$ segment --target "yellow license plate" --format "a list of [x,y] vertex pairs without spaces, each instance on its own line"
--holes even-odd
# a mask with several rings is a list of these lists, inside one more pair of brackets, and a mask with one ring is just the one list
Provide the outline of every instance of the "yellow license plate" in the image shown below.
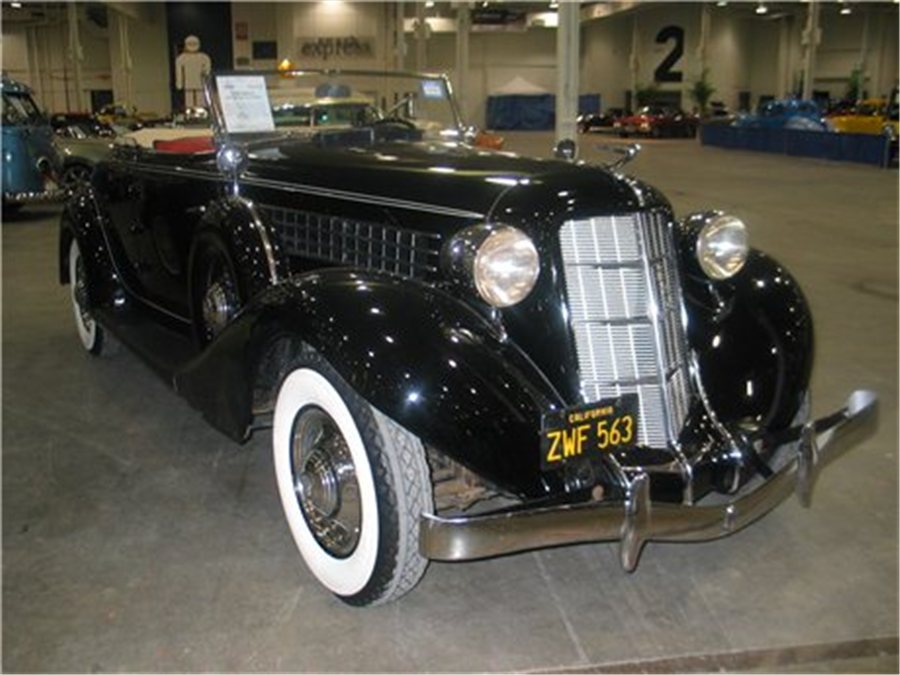
[[636,443],[639,407],[637,394],[624,394],[620,397],[607,399],[544,415],[542,420],[541,439],[541,467],[545,470],[556,468],[575,458],[614,452],[634,447]]

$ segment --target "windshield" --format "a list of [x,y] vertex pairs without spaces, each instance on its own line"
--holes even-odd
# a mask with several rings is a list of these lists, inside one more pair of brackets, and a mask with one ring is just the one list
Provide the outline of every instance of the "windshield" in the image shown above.
[[3,106],[3,121],[4,125],[11,125],[43,122],[44,118],[39,108],[30,96],[26,93],[13,93],[5,92],[2,94]]
[[283,72],[241,72],[216,75],[209,84],[221,129],[231,135],[274,133],[303,136],[342,130],[391,127],[407,131],[417,138],[455,138],[461,126],[449,87],[442,76],[352,71],[287,71]]

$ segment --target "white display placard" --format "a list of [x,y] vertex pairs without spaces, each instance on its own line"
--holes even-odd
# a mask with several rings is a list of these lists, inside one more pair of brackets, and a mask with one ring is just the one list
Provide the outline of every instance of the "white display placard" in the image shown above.
[[227,131],[231,133],[248,133],[274,131],[275,127],[264,76],[217,76],[216,80],[219,99]]

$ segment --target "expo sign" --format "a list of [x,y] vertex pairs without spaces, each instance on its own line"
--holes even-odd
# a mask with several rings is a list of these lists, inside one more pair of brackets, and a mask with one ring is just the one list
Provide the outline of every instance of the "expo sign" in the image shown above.
[[332,58],[372,58],[374,54],[373,40],[369,38],[351,37],[337,37],[303,38],[298,39],[298,52],[302,58],[326,60]]

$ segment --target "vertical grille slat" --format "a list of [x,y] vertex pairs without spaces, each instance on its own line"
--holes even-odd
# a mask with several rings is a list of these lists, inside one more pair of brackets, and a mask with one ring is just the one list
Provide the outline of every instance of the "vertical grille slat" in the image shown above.
[[598,217],[564,223],[559,233],[569,311],[581,377],[582,396],[586,402],[632,393],[638,393],[640,405],[639,443],[654,447],[665,447],[676,440],[686,417],[691,398],[684,331],[681,320],[681,292],[671,226],[664,214],[643,213]]

